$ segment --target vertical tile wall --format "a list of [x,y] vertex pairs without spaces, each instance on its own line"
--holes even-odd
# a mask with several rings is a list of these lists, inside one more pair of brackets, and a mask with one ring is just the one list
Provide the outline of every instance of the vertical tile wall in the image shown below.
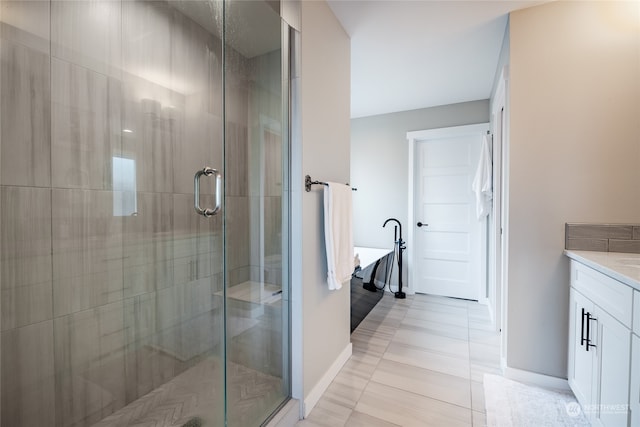
[[281,52],[277,50],[252,58],[249,64],[249,109],[248,138],[251,170],[248,192],[251,202],[251,224],[263,224],[262,229],[253,225],[251,229],[252,236],[262,234],[263,242],[262,247],[262,258],[259,253],[260,245],[252,245],[250,254],[251,280],[258,280],[261,274],[266,283],[282,286],[282,258],[282,197],[283,191],[282,172],[282,149],[283,143],[281,89]]
[[238,72],[225,74],[225,102],[226,120],[225,151],[227,164],[226,189],[225,199],[226,203],[227,258],[228,286],[233,286],[250,280],[249,256],[250,244],[252,237],[257,240],[257,236],[251,236],[248,190],[249,164],[250,155],[248,141],[248,91],[249,69],[247,61],[239,52],[232,50],[227,50],[225,59],[227,67],[231,67]]
[[2,23],[0,31],[0,196],[2,211],[0,215],[0,249],[2,330],[0,334],[1,364],[1,425],[48,425],[54,417],[55,399],[55,383],[52,287],[51,160],[51,114],[49,1],[1,1],[0,8]]

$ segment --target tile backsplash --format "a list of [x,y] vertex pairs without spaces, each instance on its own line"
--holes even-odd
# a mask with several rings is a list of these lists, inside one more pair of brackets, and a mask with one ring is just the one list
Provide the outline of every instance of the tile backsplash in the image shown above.
[[574,223],[565,223],[565,249],[572,250],[581,250],[611,252],[640,253],[640,224],[596,224]]

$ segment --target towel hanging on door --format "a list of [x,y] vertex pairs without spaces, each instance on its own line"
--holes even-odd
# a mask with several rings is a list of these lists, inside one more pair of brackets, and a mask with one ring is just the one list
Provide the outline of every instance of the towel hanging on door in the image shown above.
[[488,215],[491,209],[492,201],[492,162],[490,144],[491,135],[487,134],[483,138],[480,157],[472,187],[473,190],[476,196],[476,213],[479,220]]
[[350,279],[353,268],[353,246],[352,223],[352,189],[348,185],[332,182],[328,182],[324,189],[324,220],[325,242],[328,272],[327,277],[327,283],[330,290],[337,290],[342,287],[342,283]]

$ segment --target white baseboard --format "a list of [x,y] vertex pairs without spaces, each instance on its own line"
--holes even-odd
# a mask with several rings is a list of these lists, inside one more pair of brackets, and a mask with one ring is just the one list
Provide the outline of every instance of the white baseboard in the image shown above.
[[526,383],[544,388],[568,391],[570,388],[567,380],[562,378],[555,377],[514,368],[507,367],[503,369],[504,377],[516,381]]
[[320,380],[313,388],[304,400],[304,417],[307,417],[320,399],[323,394],[344,365],[350,357],[352,353],[352,345],[350,342],[337,358]]

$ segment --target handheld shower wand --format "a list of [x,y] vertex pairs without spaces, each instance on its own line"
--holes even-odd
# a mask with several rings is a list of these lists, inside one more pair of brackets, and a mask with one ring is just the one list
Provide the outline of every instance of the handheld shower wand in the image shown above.
[[[398,245],[398,291],[394,293],[395,298],[402,299],[406,298],[406,294],[402,290],[402,254],[406,247],[402,238],[402,226],[399,220],[395,218],[389,218],[383,223],[383,228],[386,227],[387,223],[391,221],[398,223],[394,228],[394,245]],[[399,239],[397,232],[399,227]]]

